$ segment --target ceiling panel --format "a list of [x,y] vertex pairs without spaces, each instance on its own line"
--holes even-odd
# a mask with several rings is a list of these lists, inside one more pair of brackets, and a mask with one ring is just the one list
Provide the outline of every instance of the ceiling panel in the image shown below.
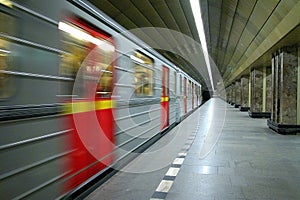
[[[210,30],[210,52],[212,58],[217,58],[218,49],[217,49],[219,41],[220,31],[221,21],[222,11],[221,13],[222,7],[222,0],[217,1],[211,2],[211,4],[209,6],[209,12],[212,14],[209,16],[214,16],[215,20],[217,23],[211,23],[209,24]],[[211,22],[214,19],[210,19]]]
[[249,1],[246,3],[239,3],[237,9],[236,15],[234,17],[234,21],[229,42],[228,48],[226,50],[226,54],[225,59],[222,64],[222,65],[226,66],[230,65],[235,67],[235,63],[229,64],[236,50],[236,49],[240,47],[240,39],[247,24],[250,16],[253,11],[254,7],[255,7],[256,1],[252,0],[253,1]]
[[155,26],[156,27],[165,27],[165,23],[164,22],[158,14],[152,5],[150,1],[133,1],[133,3],[138,9],[139,7],[140,13],[142,13],[151,23],[151,24]]
[[[212,61],[216,64],[218,71],[214,70],[213,74],[220,73],[228,85],[231,81],[240,76],[242,72],[250,68],[255,63],[261,63],[258,59],[270,51],[272,46],[278,43],[282,39],[288,36],[288,33],[283,33],[282,21],[288,22],[285,25],[286,29],[291,30],[298,26],[300,21],[300,13],[295,11],[300,9],[300,0],[200,0],[201,9],[209,54]],[[178,31],[191,38],[199,44],[199,39],[192,12],[189,0],[100,0],[90,0],[90,2],[126,28],[130,29],[146,27],[158,27],[168,29],[171,31],[162,31],[157,29],[137,32],[136,35],[153,47],[179,67],[188,72],[191,76],[205,85],[203,81],[208,78],[207,70],[203,60],[203,56],[197,44],[192,44],[188,38],[172,33],[172,31]],[[295,37],[291,37],[294,41],[288,43],[299,43],[299,38]],[[195,64],[197,59],[199,64]]]
[[227,68],[227,66],[224,66],[223,63],[225,56],[227,47],[231,32],[235,14],[237,9],[238,3],[238,1],[236,0],[231,3],[229,2],[231,1],[223,1],[222,15],[221,28],[221,32],[219,45],[217,48],[219,49],[219,53],[218,57],[214,58],[213,58],[217,64],[217,65],[220,70],[221,74],[223,74]]

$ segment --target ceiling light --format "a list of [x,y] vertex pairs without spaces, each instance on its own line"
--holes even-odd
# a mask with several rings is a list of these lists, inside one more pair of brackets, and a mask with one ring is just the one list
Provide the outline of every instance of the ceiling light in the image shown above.
[[198,30],[198,36],[199,36],[203,52],[205,61],[207,66],[209,76],[212,88],[213,92],[214,91],[214,87],[212,75],[211,69],[208,52],[204,29],[201,13],[201,11],[200,7],[199,0],[190,0],[190,2],[194,18],[197,30]]

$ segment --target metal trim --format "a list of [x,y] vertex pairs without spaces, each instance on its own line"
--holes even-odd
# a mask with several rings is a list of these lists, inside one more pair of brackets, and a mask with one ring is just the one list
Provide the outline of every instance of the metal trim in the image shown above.
[[11,71],[5,70],[0,70],[0,73],[11,75],[22,76],[24,76],[36,78],[40,78],[56,80],[73,81],[75,80],[72,78],[63,77],[59,76],[48,75],[40,74],[36,74],[24,72]]
[[140,97],[142,98],[136,98],[125,101],[121,101],[121,100],[117,102],[117,105],[122,106],[132,107],[137,106],[151,105],[155,104],[159,105],[160,103],[160,97],[158,98],[144,98]]
[[[128,128],[124,130],[121,130],[115,133],[115,136],[118,136],[124,133],[125,132],[126,132],[140,126],[141,125],[142,125],[146,124],[152,121],[160,118],[160,114],[159,116],[152,119],[150,119],[141,123],[137,124],[134,126]],[[132,136],[134,137],[138,137],[141,135],[136,135],[138,136]]]
[[69,151],[52,156],[30,164],[20,168],[10,171],[7,173],[0,176],[0,180],[2,180],[15,175],[23,172],[36,167],[52,161],[61,157],[65,156],[74,152],[74,150],[70,150],[72,151]]
[[26,105],[8,106],[4,106],[0,107],[0,124],[3,123],[15,122],[20,121],[36,119],[41,118],[52,118],[55,116],[59,116],[62,112],[62,106],[59,104],[42,104],[40,105]]
[[138,116],[152,112],[157,111],[158,111],[162,108],[157,108],[155,109],[154,109],[147,111],[142,112],[130,115],[130,116],[121,117],[119,118],[115,118],[116,121],[121,120],[122,120]]
[[115,70],[116,69],[126,72],[133,74],[136,73],[134,71],[130,70],[117,66],[115,66]]
[[60,179],[61,179],[67,175],[67,174],[71,172],[69,171],[68,171],[64,173],[51,179],[48,181],[40,185],[39,186],[32,189],[27,192],[22,194],[17,197],[13,198],[16,199],[22,199],[31,194],[39,190],[40,190],[48,185],[49,185],[59,180]]
[[68,52],[51,47],[45,45],[39,44],[34,42],[19,38],[12,36],[10,36],[6,34],[0,33],[0,38],[3,38],[7,40],[10,40],[17,43],[21,43],[26,45],[31,46],[42,49],[47,51],[52,52],[59,54],[69,54]]
[[114,86],[123,87],[131,88],[135,88],[135,85],[124,84],[116,83],[115,82]]
[[36,137],[29,139],[16,142],[4,145],[2,145],[0,146],[0,150],[2,150],[15,147],[17,146],[24,145],[30,143],[31,143],[42,140],[54,137],[59,136],[71,131],[73,129],[68,129],[66,130],[60,131],[37,137]]
[[[134,136],[128,140],[122,143],[117,146],[119,148],[138,138],[143,135],[154,129],[161,126],[159,125],[161,124],[159,124],[155,126],[150,128],[150,129],[145,130],[145,131],[140,134],[136,136]],[[156,134],[154,136],[157,134],[159,133],[154,133]],[[145,139],[147,139],[146,137]]]
[[26,7],[22,6],[19,4],[12,1],[11,1],[14,7],[15,7],[30,14],[31,15],[43,20],[57,26],[58,24],[58,22],[48,17],[46,17],[46,16],[32,10]]

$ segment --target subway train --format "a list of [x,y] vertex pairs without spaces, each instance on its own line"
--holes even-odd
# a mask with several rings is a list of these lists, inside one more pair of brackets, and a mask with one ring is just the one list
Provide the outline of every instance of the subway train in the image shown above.
[[0,138],[0,199],[58,199],[66,197],[116,166],[121,166],[132,158],[132,152],[140,152],[157,140],[169,129],[177,124],[202,103],[201,85],[172,63],[126,30],[87,1],[79,0],[54,0],[50,1],[40,0],[0,0]]

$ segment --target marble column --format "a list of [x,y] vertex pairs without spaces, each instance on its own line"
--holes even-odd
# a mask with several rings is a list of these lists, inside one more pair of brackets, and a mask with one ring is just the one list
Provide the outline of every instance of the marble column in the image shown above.
[[241,85],[240,81],[236,81],[235,84],[235,108],[239,108],[239,107],[241,104]]
[[251,104],[249,112],[249,116],[255,118],[259,118],[263,117],[270,118],[271,113],[266,111],[266,67],[259,67],[261,68],[256,68],[252,69],[250,74],[251,82]]
[[249,104],[249,77],[245,76],[243,76],[240,81],[241,81],[241,101],[240,108],[239,106],[240,111],[248,111],[250,109]]
[[248,88],[249,92],[249,96],[248,94],[249,97],[248,102],[249,104],[248,105],[250,109],[251,105],[251,93],[252,95],[251,86],[252,85],[251,81],[252,83],[251,78],[251,70],[249,73],[249,88],[248,86],[249,90]]
[[231,105],[233,105],[234,107],[236,100],[236,91],[234,82],[231,86],[231,92],[232,98]]
[[235,85],[231,84],[231,105],[234,105],[235,99],[235,91],[234,86]]
[[225,87],[226,98],[225,98],[227,103],[229,103],[229,87],[227,87],[226,89]]
[[230,87],[229,85],[226,89],[226,97],[227,103],[230,103]]
[[225,88],[221,90],[220,93],[220,98],[224,100],[225,101],[227,101],[227,92],[226,88]]
[[267,66],[269,67],[266,67],[266,78],[265,82],[266,88],[266,93],[265,98],[266,96],[265,100],[266,98],[265,106],[263,108],[263,112],[266,112],[271,113],[272,109],[272,104],[273,106],[272,101],[272,75],[271,66]]
[[231,104],[232,100],[232,88],[230,84],[228,87],[228,103]]
[[229,85],[226,89],[226,95],[227,103],[231,103],[230,102],[231,96],[230,98],[231,94],[230,87]]
[[297,125],[300,125],[300,47],[298,47],[298,72],[297,87]]
[[270,120],[268,120],[268,126],[279,133],[284,134],[293,134],[300,133],[300,126],[297,119],[299,106],[300,101],[298,91],[299,93],[298,62],[298,51],[297,47],[285,47],[278,52],[272,59],[272,86],[273,96],[272,101],[273,105],[272,110],[272,115]]
[[232,89],[232,85],[229,85],[229,92],[228,90],[229,94],[229,102],[228,102],[231,106],[232,101],[233,103]]
[[263,67],[263,99],[262,112],[264,112],[271,113],[272,109],[272,77],[271,66],[267,66],[269,67]]

